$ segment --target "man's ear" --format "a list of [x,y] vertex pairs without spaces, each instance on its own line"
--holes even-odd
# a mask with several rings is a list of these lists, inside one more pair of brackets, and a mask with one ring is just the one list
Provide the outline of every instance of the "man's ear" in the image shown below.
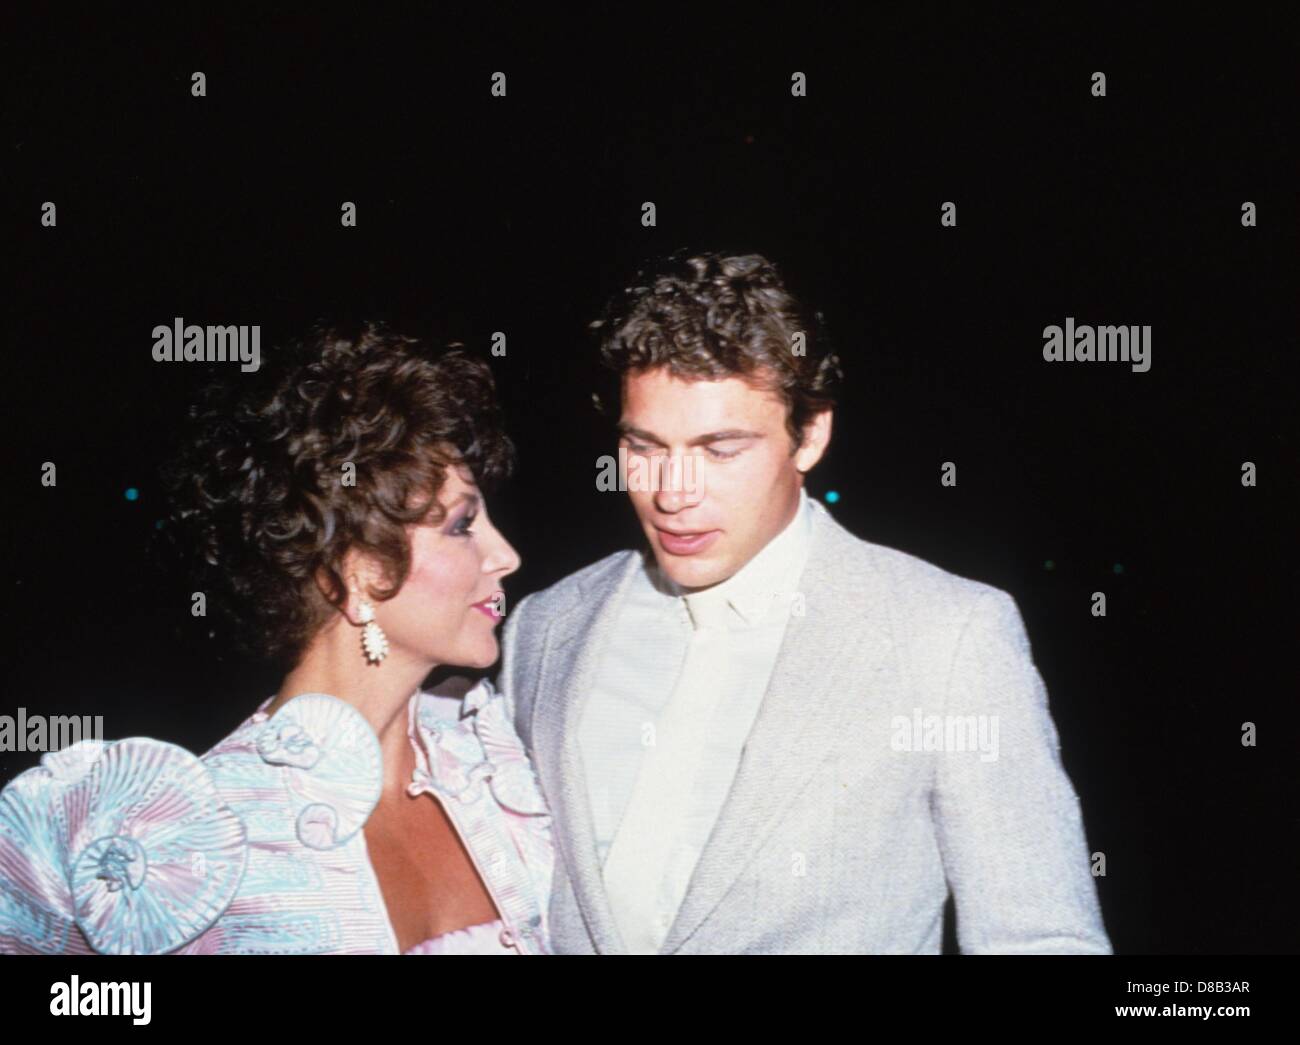
[[820,461],[829,443],[831,435],[833,410],[828,408],[814,415],[803,428],[803,442],[794,454],[796,469],[802,474],[806,474]]

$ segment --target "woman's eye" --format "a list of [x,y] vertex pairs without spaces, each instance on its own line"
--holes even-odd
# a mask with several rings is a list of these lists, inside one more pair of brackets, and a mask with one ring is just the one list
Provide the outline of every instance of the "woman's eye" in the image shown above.
[[470,527],[476,519],[476,515],[465,515],[455,523],[452,529],[452,534],[462,536],[471,534]]

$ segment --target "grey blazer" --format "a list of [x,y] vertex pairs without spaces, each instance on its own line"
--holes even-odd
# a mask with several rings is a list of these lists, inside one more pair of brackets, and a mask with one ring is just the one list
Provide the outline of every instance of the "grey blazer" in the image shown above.
[[[773,673],[730,791],[660,953],[939,953],[948,891],[955,897],[958,941],[964,953],[1109,953],[1077,798],[1061,763],[1058,737],[1015,601],[998,589],[950,574],[913,556],[855,538],[815,500],[810,556],[800,583],[804,613],[792,616]],[[557,861],[548,916],[557,953],[624,953],[596,856],[577,725],[625,589],[643,553],[618,552],[523,600],[508,616],[503,635],[503,665],[498,679],[551,806]],[[968,750],[925,750],[903,726],[933,715],[957,724],[975,715],[997,723],[997,759]]]

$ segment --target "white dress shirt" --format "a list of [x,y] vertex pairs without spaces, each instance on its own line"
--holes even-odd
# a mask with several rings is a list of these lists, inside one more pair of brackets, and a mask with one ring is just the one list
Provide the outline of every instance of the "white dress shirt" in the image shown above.
[[[661,941],[670,927],[735,776],[742,751],[765,694],[791,612],[797,605],[797,585],[806,563],[811,530],[811,506],[801,488],[798,509],[790,524],[732,577],[708,590],[727,597],[727,671],[718,684],[723,688],[702,755],[694,764],[673,767],[694,781],[683,817],[658,893],[656,936]],[[579,743],[591,805],[597,854],[603,866],[634,787],[647,741],[677,684],[693,629],[682,590],[661,574],[651,558],[648,568],[638,570],[630,583],[610,641],[601,657],[579,728]]]

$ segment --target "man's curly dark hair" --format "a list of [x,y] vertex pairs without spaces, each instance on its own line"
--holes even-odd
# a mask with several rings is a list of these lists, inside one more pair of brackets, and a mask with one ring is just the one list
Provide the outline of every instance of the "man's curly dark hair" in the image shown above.
[[[603,315],[589,325],[598,340],[602,364],[620,384],[624,376],[663,366],[675,377],[691,380],[711,380],[737,376],[756,382],[778,394],[787,407],[787,427],[796,448],[802,444],[804,427],[815,414],[835,404],[842,374],[838,357],[832,351],[823,314],[804,307],[787,288],[776,266],[760,254],[693,253],[683,250],[647,266],[606,305]],[[597,406],[606,412],[617,402],[615,389],[606,388],[594,396]],[[801,351],[795,351],[795,334],[803,334]]]
[[192,432],[163,476],[173,505],[167,527],[175,545],[191,559],[199,583],[232,618],[243,648],[291,665],[348,592],[342,565],[350,549],[373,555],[384,569],[384,583],[369,593],[375,599],[391,598],[405,582],[410,568],[409,525],[440,522],[444,513],[437,499],[449,467],[466,467],[480,486],[490,487],[510,473],[514,449],[502,428],[490,369],[454,343],[441,352],[430,352],[423,343],[370,322],[354,332],[318,324],[308,336],[270,354],[260,371],[214,384],[190,413]]

